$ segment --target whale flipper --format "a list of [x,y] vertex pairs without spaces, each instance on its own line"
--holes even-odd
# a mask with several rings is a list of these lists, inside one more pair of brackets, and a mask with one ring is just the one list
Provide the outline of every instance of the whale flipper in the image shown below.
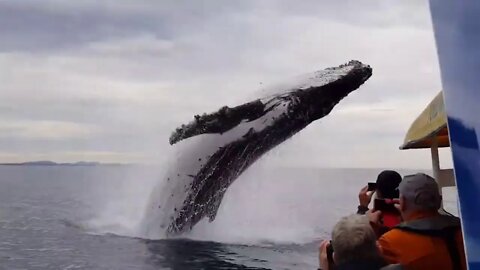
[[259,100],[258,100],[231,108],[226,106],[213,113],[200,115],[196,115],[193,121],[186,125],[183,125],[175,130],[172,134],[169,140],[171,145],[175,144],[180,141],[197,135],[217,133],[221,134],[235,127],[243,121],[251,121],[257,119],[267,113],[268,113],[268,108],[266,111],[266,105]]

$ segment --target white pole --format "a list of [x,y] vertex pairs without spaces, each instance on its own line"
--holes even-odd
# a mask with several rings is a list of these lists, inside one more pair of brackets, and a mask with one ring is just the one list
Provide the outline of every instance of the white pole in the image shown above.
[[438,142],[436,137],[434,137],[432,141],[431,151],[432,161],[432,166],[434,177],[438,183],[439,180],[440,166],[438,148]]
[[442,190],[443,184],[441,180],[440,179],[440,164],[439,160],[438,143],[437,137],[434,137],[432,140],[431,152],[432,162],[433,175],[438,184],[439,184],[440,194],[442,194]]

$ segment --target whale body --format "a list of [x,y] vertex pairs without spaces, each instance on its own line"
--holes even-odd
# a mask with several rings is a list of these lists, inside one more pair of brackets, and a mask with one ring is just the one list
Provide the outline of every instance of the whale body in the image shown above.
[[312,73],[299,80],[280,87],[268,96],[234,107],[223,107],[219,110],[210,114],[196,115],[193,121],[176,129],[170,137],[170,144],[186,145],[179,152],[174,163],[170,166],[165,185],[161,187],[163,191],[161,198],[151,198],[151,208],[160,213],[150,222],[149,226],[157,226],[169,235],[177,235],[190,230],[204,217],[208,217],[210,222],[214,220],[226,190],[244,171],[264,154],[300,131],[312,122],[329,114],[336,104],[353,91],[359,88],[372,74],[372,67],[353,60],[345,64]]

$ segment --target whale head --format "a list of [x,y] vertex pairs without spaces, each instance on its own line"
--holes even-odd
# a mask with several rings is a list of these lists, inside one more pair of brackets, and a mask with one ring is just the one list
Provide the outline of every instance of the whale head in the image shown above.
[[[182,140],[202,134],[222,134],[236,127],[245,121],[250,122],[263,117],[272,111],[280,111],[285,107],[289,116],[304,120],[309,123],[321,118],[329,113],[335,105],[350,93],[359,88],[372,74],[372,68],[356,60],[352,60],[347,63],[336,67],[328,68],[298,77],[288,82],[273,86],[268,90],[269,94],[262,98],[232,108],[225,106],[212,114],[195,115],[194,120],[187,125],[183,125],[175,130],[172,134],[169,140],[172,145]],[[261,121],[266,126],[270,125],[272,121]]]
[[346,64],[317,71],[306,76],[296,85],[287,91],[287,96],[297,98],[291,100],[295,103],[291,108],[295,108],[296,112],[292,110],[289,112],[291,116],[297,117],[301,117],[309,123],[326,116],[340,101],[352,92],[356,90],[366,81],[372,76],[372,68],[368,65],[363,64],[359,61],[353,60]]

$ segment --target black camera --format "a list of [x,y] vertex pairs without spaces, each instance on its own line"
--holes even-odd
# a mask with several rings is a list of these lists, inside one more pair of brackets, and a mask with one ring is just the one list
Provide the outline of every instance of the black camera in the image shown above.
[[367,191],[375,191],[377,189],[377,185],[376,182],[368,182],[368,186]]
[[399,210],[396,208],[394,203],[392,202],[388,202],[387,204],[387,201],[383,199],[375,199],[374,202],[374,209],[377,210],[382,211],[382,213],[399,213]]

